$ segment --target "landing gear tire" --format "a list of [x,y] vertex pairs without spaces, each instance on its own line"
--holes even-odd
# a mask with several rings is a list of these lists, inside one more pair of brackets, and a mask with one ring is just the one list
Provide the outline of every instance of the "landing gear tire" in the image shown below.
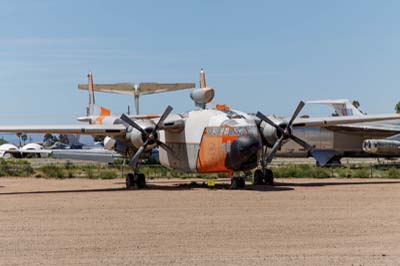
[[139,189],[141,189],[146,187],[146,183],[145,176],[144,174],[136,174],[128,173],[126,179],[126,187],[127,189],[131,189],[135,187]]
[[233,177],[231,180],[231,184],[230,189],[243,189],[245,186],[245,178],[241,177]]
[[263,181],[264,177],[262,171],[258,169],[254,173],[253,181],[254,185],[260,185],[264,184],[264,179]]
[[145,176],[144,174],[136,174],[135,177],[135,182],[138,189],[141,189],[146,187],[146,183]]
[[270,169],[266,169],[263,171],[259,169],[254,172],[254,180],[253,178],[254,185],[272,185],[274,184],[274,180],[273,173]]
[[269,185],[273,185],[274,183],[274,179],[273,172],[269,169],[265,169],[264,174],[264,179],[263,177],[264,184]]
[[132,189],[135,185],[135,175],[131,173],[128,173],[126,177],[126,188],[128,189]]

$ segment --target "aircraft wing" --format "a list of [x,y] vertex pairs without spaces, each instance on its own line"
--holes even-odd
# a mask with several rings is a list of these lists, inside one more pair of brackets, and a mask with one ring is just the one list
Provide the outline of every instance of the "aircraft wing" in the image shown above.
[[[195,83],[141,83],[137,85],[133,83],[117,83],[113,84],[94,84],[94,90],[100,92],[121,94],[130,95],[145,95],[173,91],[185,89],[195,88]],[[79,84],[78,89],[84,90],[88,90],[88,84]]]
[[76,160],[91,161],[109,163],[113,163],[115,159],[123,159],[123,157],[119,154],[114,151],[111,151],[103,149],[87,149],[89,150],[83,149],[45,149],[41,150],[11,150],[6,152],[16,154],[31,154],[40,155],[43,157],[51,157],[57,159],[65,159]]
[[109,163],[113,163],[115,159],[122,159],[123,157],[119,154],[114,151],[103,150],[97,149],[82,150],[70,149],[66,149],[64,150],[51,150],[50,156],[53,158],[60,159],[80,160],[89,161],[102,162]]
[[330,127],[340,125],[351,124],[371,122],[400,119],[400,114],[388,114],[386,115],[375,115],[353,116],[343,116],[333,117],[311,118],[299,118],[294,121],[293,126],[294,128],[299,127],[303,128],[314,127]]
[[0,126],[0,132],[25,133],[38,133],[69,134],[75,134],[90,135],[97,136],[95,135],[111,136],[126,135],[126,127],[122,125],[33,125],[31,126]]
[[386,125],[381,125],[359,124],[351,124],[349,125],[339,125],[327,127],[329,130],[337,132],[353,134],[372,134],[376,136],[379,135],[384,136],[382,137],[391,136],[396,134],[400,134],[400,127],[396,126]]

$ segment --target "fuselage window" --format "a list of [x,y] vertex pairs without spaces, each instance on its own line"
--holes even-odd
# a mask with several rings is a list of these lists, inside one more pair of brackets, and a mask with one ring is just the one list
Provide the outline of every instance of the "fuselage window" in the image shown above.
[[228,136],[229,134],[230,127],[229,129],[229,127],[225,127],[223,135]]
[[236,134],[234,130],[232,129],[234,128],[230,128],[229,135],[230,136],[235,136]]
[[239,136],[243,136],[248,134],[246,127],[238,127],[234,129],[236,130],[236,131]]

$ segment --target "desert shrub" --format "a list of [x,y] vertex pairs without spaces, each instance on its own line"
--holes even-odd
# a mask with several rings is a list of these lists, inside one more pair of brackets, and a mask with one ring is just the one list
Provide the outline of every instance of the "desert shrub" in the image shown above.
[[359,168],[361,169],[357,169],[353,170],[351,176],[357,178],[370,178],[371,176],[371,174],[370,169],[366,168]]
[[331,176],[331,170],[329,169],[317,167],[309,165],[286,165],[288,166],[275,167],[273,170],[275,178],[276,177],[284,177],[305,178],[327,178]]
[[391,178],[400,178],[400,170],[396,168],[392,167],[393,168],[389,168],[386,172],[386,177]]
[[335,177],[344,178],[351,178],[351,170],[346,168],[337,168],[336,170],[335,168],[334,175]]
[[317,167],[315,167],[312,172],[312,177],[317,178],[327,178],[331,177],[331,170],[329,169]]
[[116,170],[110,169],[104,169],[99,172],[99,178],[102,179],[114,179],[118,177],[118,174]]
[[66,176],[64,169],[63,168],[65,167],[61,167],[56,165],[47,165],[39,168],[39,169],[45,176],[53,178],[65,178]]
[[7,160],[1,159],[0,162],[0,175],[5,176],[30,176],[32,175],[34,171],[29,162],[25,160]]
[[82,177],[83,177],[87,178],[92,179],[96,178],[96,167],[88,165],[88,166],[83,167],[83,173],[84,173]]
[[279,178],[279,177],[283,178],[288,177],[299,177],[297,173],[297,169],[296,165],[289,165],[287,166],[279,167],[279,168],[277,167],[273,169],[274,175],[274,176]]

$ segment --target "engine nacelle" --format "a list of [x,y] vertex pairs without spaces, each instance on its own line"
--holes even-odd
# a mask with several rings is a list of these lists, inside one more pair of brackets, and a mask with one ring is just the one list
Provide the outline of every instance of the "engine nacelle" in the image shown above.
[[104,146],[104,148],[111,151],[112,150],[114,150],[116,144],[116,140],[107,136],[108,137],[105,137],[103,142]]
[[[131,128],[130,133],[129,131],[126,135],[126,139],[131,142],[136,149],[138,149],[143,145],[146,140],[145,136],[139,131],[134,128]],[[155,126],[151,121],[147,120],[136,120],[135,122],[147,132],[150,134]],[[148,151],[152,149],[157,145],[152,143],[147,146],[146,151]],[[155,139],[158,139],[158,134],[156,133]]]
[[191,93],[191,99],[198,105],[203,105],[208,103],[212,101],[214,97],[215,93],[213,88],[202,88],[200,89],[194,89]]
[[362,147],[365,152],[378,155],[387,156],[391,155],[396,156],[396,155],[400,156],[400,141],[395,140],[381,139],[368,139],[363,142],[363,146]]
[[[260,125],[260,132],[263,138],[263,140],[266,145],[270,147],[272,147],[275,143],[280,137],[280,133],[275,128],[268,124],[263,121],[262,121]],[[276,121],[272,120],[277,124],[282,124],[282,122],[280,121]]]

